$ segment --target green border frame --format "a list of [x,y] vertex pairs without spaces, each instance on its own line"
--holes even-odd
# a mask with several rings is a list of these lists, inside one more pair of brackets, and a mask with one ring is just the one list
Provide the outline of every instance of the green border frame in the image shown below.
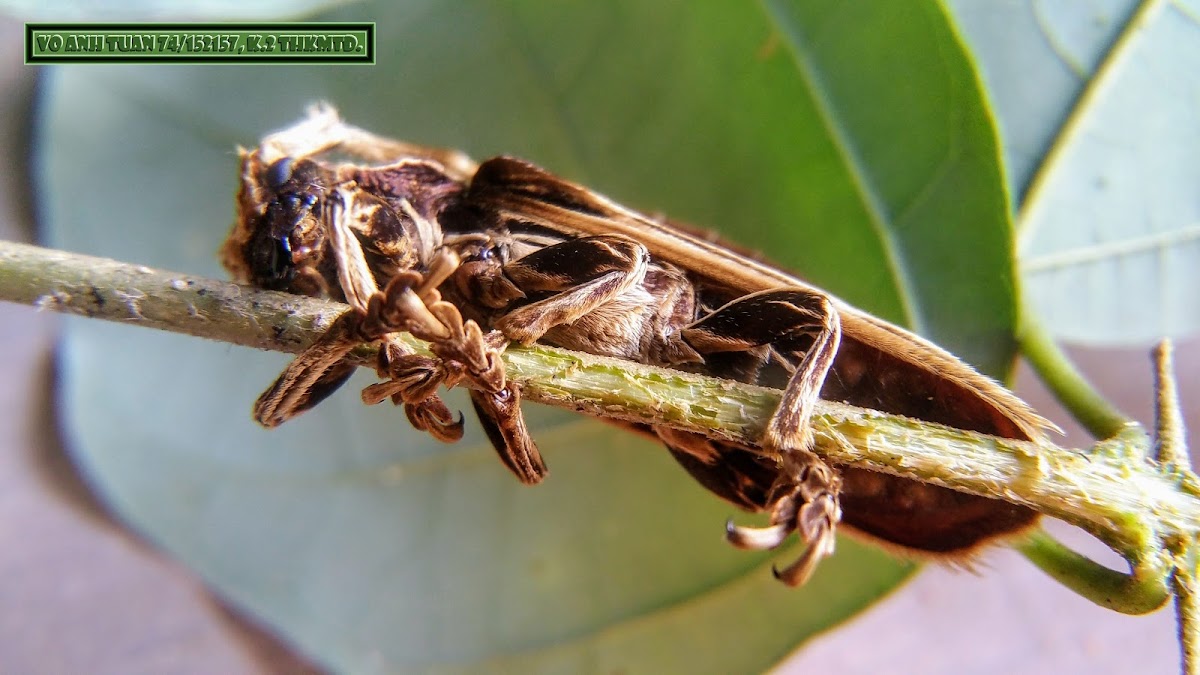
[[[343,64],[374,65],[376,61],[376,35],[374,22],[204,22],[189,23],[175,22],[119,23],[82,22],[78,23],[25,23],[24,63],[28,65],[55,65],[85,63],[128,63],[151,64],[203,63],[216,64],[259,64],[263,63],[308,64]],[[110,31],[167,32],[186,31],[307,32],[313,33],[331,30],[357,30],[366,32],[366,48],[364,53],[345,56],[334,54],[310,54],[259,56],[214,54],[210,56],[196,55],[165,56],[161,54],[147,56],[73,55],[66,54],[51,58],[33,55],[34,31],[98,30]]]

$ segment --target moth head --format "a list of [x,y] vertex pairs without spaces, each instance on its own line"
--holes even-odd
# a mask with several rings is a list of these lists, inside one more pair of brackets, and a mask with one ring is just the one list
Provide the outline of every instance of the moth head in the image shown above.
[[255,151],[243,155],[243,180],[238,202],[238,220],[222,252],[223,263],[239,281],[261,288],[319,296],[328,295],[329,285],[322,280],[327,240],[323,217],[330,180],[329,171],[311,160],[284,157],[266,164]]

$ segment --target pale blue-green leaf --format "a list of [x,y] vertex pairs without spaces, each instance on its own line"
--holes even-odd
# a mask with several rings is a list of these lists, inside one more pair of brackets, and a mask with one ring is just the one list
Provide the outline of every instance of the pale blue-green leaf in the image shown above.
[[[1198,121],[1195,99],[1199,77],[1194,63],[1196,3],[1122,0],[1049,0],[1003,3],[950,0],[949,4],[981,67],[1003,134],[1007,174],[1019,204],[1049,150],[1063,133],[1063,152],[1048,165],[1042,187],[1021,206],[1022,270],[1030,303],[1057,336],[1074,341],[1101,344],[1142,344],[1165,335],[1183,336],[1200,329],[1200,304],[1192,300],[1200,254],[1193,196],[1198,161],[1194,146]],[[1145,15],[1142,29],[1129,30],[1136,12]],[[1078,120],[1064,131],[1069,114]],[[1088,87],[1096,94],[1081,99]]]
[[1019,204],[1031,179],[1090,78],[1138,5],[1138,0],[1015,0],[1007,3],[984,0],[947,0],[947,5],[976,60],[1000,128],[1007,176],[1015,204]]
[[0,0],[0,11],[27,21],[62,22],[177,21],[258,21],[295,19],[326,8],[349,4],[358,0],[259,0],[255,2],[240,0],[199,0],[184,3],[170,0]]
[[[998,373],[1010,357],[1014,315],[1008,228],[993,131],[970,69],[936,2],[780,2],[767,8],[697,3],[363,3],[328,19],[378,21],[379,65],[370,67],[84,67],[52,71],[39,138],[40,205],[51,245],[202,274],[220,274],[213,256],[231,218],[236,177],[234,148],[297,118],[306,102],[330,99],[357,125],[423,142],[464,148],[479,158],[502,152],[523,155],[631,203],[717,227],[877,312],[926,325],[941,340]],[[553,473],[543,487],[524,489],[502,470],[475,428],[462,444],[447,447],[411,432],[396,409],[363,409],[349,390],[277,432],[257,429],[249,421],[248,405],[285,359],[113,326],[72,322],[64,336],[63,417],[75,457],[119,515],[198,571],[212,586],[329,667],[352,672],[441,669],[756,671],[891,588],[911,568],[848,541],[805,590],[787,593],[770,578],[766,556],[727,551],[719,532],[729,508],[702,491],[656,446],[553,410],[529,409]]]
[[1196,296],[1200,274],[1200,116],[1200,2],[1148,2],[1098,73],[1043,171],[1044,175],[1022,209],[1020,260],[1029,300],[1057,336],[1071,341],[1111,345],[1148,343],[1163,336],[1182,337],[1200,331],[1200,304]]

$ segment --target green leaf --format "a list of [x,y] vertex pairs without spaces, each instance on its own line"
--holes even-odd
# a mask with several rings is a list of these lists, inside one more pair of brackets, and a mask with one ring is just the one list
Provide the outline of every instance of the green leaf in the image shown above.
[[957,11],[978,50],[1007,136],[1006,152],[1017,186],[1034,181],[1020,209],[1021,269],[1030,303],[1055,336],[1075,342],[1099,345],[1144,345],[1165,336],[1180,338],[1200,332],[1200,303],[1195,302],[1195,289],[1200,286],[1200,206],[1195,197],[1200,178],[1200,130],[1195,102],[1200,95],[1200,3],[1114,0],[1088,3],[1017,3],[984,9],[977,3],[956,2]]
[[[994,132],[972,69],[937,2],[774,2],[764,8],[685,2],[639,3],[364,3],[323,19],[377,21],[380,47],[376,67],[80,67],[50,71],[38,139],[37,171],[46,237],[51,245],[202,274],[219,274],[213,255],[230,222],[237,176],[233,149],[298,118],[305,103],[327,98],[354,124],[421,143],[460,147],[480,158],[503,152],[525,157],[634,206],[717,229],[874,312],[916,325],[998,375],[1011,358],[1014,310],[1010,237]],[[283,365],[283,358],[89,322],[68,322],[63,342],[63,419],[75,456],[101,495],[135,528],[198,571],[212,587],[330,668],[354,672],[499,669],[736,672],[759,670],[886,592],[913,568],[846,539],[806,588],[791,592],[770,578],[772,556],[730,551],[719,535],[730,509],[692,482],[659,447],[567,413],[529,407],[552,474],[535,490],[516,485],[475,427],[461,444],[445,447],[409,430],[399,410],[363,408],[350,390],[301,419],[270,433],[251,424],[248,406]]]
[[947,5],[976,60],[1001,131],[1005,167],[1016,204],[1020,204],[1033,177],[1078,98],[1138,5],[1138,0],[1088,0],[1084,2],[979,2],[975,0],[947,0]]

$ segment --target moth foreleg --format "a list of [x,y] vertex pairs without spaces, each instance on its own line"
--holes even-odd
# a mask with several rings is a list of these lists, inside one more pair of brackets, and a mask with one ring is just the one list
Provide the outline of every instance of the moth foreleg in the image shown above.
[[840,476],[812,452],[811,415],[840,343],[840,320],[827,295],[803,289],[781,289],[757,293],[731,302],[683,330],[683,339],[701,354],[725,352],[750,352],[765,360],[773,354],[804,354],[795,366],[777,410],[770,419],[763,436],[762,449],[779,457],[780,475],[770,498],[771,526],[764,528],[728,527],[728,540],[743,548],[774,548],[794,530],[810,545],[800,559],[777,574],[784,582],[798,586],[810,576],[817,562],[834,551],[836,524],[842,516],[838,502]]
[[360,329],[360,315],[353,309],[342,314],[317,340],[294,359],[268,389],[256,401],[253,410],[254,419],[266,427],[274,427],[298,415],[314,406],[333,392],[353,373],[354,366],[343,360],[349,352],[364,341]]
[[537,447],[529,434],[520,411],[520,393],[516,385],[509,383],[498,392],[470,391],[471,400],[480,422],[491,443],[504,464],[526,485],[540,483],[547,473],[547,468]]
[[440,359],[421,356],[392,336],[385,336],[378,354],[376,373],[386,381],[365,387],[360,396],[365,404],[374,405],[390,399],[395,405],[403,405],[409,421],[417,430],[428,432],[438,440],[445,442],[456,442],[462,438],[464,428],[462,414],[453,414],[436,393],[437,389],[447,378],[445,365]]
[[371,298],[379,294],[380,290],[367,262],[365,254],[354,230],[355,221],[370,219],[379,206],[361,198],[359,192],[352,186],[338,186],[326,203],[326,223],[332,250],[338,272],[339,285],[348,303],[357,311],[364,312]]
[[553,327],[571,323],[633,288],[645,278],[650,254],[642,244],[620,236],[603,235],[575,239],[548,246],[503,266],[503,275],[525,294],[550,293],[549,297],[514,309],[495,321],[496,327],[511,339],[526,344],[533,343]]
[[428,342],[432,352],[444,365],[444,384],[452,386],[465,379],[478,389],[494,392],[503,388],[505,383],[503,364],[499,357],[508,341],[499,331],[484,332],[474,320],[465,320],[455,305],[442,299],[438,290],[417,273],[402,273],[394,277],[380,298],[373,299],[368,308],[365,321],[372,331],[383,333],[403,331]]
[[[367,311],[367,323],[376,331],[406,331],[428,342],[435,358],[401,353],[380,364],[380,374],[390,380],[364,389],[364,402],[373,403],[387,398],[404,402],[414,425],[423,428],[407,405],[410,400],[422,400],[441,384],[452,386],[463,381],[470,382],[472,403],[487,435],[503,462],[525,484],[539,483],[546,474],[546,467],[536,446],[527,431],[521,411],[519,389],[506,381],[501,353],[509,340],[499,331],[484,332],[474,320],[465,320],[456,306],[442,299],[437,287],[458,269],[458,257],[443,248],[431,263],[425,275],[410,273],[398,275],[390,282],[381,299],[372,301]],[[461,421],[455,429],[461,434]]]

